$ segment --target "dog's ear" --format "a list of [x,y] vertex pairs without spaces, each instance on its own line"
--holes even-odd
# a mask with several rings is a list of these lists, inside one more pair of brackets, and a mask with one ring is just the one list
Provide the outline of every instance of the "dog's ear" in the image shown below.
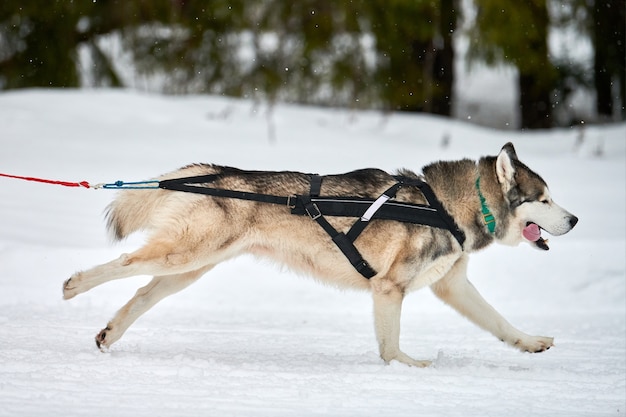
[[501,151],[504,151],[509,155],[510,159],[514,160],[518,160],[517,156],[516,151],[512,142],[508,142],[502,147]]
[[514,186],[515,169],[512,161],[517,160],[517,156],[513,144],[510,142],[504,145],[496,159],[496,170],[497,178],[506,193],[509,189]]

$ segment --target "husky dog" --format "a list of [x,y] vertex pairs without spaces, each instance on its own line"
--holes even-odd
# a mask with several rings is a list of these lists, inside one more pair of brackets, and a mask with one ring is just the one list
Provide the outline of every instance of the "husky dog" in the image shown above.
[[[507,143],[496,156],[483,157],[479,160],[440,161],[425,166],[419,176],[407,170],[401,171],[402,176],[421,179],[431,187],[437,198],[465,236],[463,245],[445,229],[384,219],[374,219],[353,244],[377,273],[370,280],[358,273],[325,232],[311,217],[293,215],[287,206],[158,189],[122,191],[107,209],[108,226],[115,238],[121,239],[136,231],[148,231],[147,244],[136,251],[72,276],[63,284],[63,297],[69,299],[108,281],[139,275],[154,275],[153,279],[128,302],[96,337],[97,347],[108,348],[121,337],[131,324],[163,298],[187,287],[219,263],[243,253],[249,253],[279,261],[294,270],[338,286],[369,290],[373,297],[375,330],[381,358],[387,363],[393,360],[420,367],[428,366],[430,361],[410,358],[399,347],[401,304],[406,293],[428,286],[442,300],[477,325],[513,347],[525,352],[542,352],[553,346],[553,338],[528,335],[514,327],[484,300],[467,278],[468,255],[496,241],[510,246],[525,242],[541,250],[548,250],[547,242],[541,235],[542,229],[552,235],[563,235],[574,227],[578,219],[553,201],[544,180],[519,160],[512,144]],[[214,186],[224,189],[283,196],[308,194],[311,175],[295,172],[244,171],[215,165],[195,164],[163,176],[158,180],[216,174]],[[395,177],[378,169],[366,169],[339,175],[323,176],[320,196],[351,196],[375,199],[396,182]],[[427,200],[418,188],[408,186],[399,188],[394,201],[426,205]],[[337,231],[345,231],[354,222],[354,218],[328,216],[328,221]]]

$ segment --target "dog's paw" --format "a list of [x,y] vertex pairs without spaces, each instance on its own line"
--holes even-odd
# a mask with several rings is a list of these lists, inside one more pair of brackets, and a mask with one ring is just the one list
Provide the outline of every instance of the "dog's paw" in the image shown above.
[[111,327],[107,326],[98,333],[95,338],[95,342],[97,347],[102,351],[106,351],[112,342],[111,342],[107,339],[107,335],[111,332]]
[[398,352],[393,355],[384,355],[386,356],[380,355],[387,365],[393,360],[403,363],[407,365],[422,368],[428,367],[432,365],[432,361],[426,360],[416,360],[402,352]]
[[514,346],[524,352],[537,353],[545,351],[549,349],[554,346],[553,341],[555,340],[551,337],[528,337],[523,340],[521,339],[515,342]]
[[63,284],[63,299],[68,300],[74,297],[79,293],[76,289],[75,275],[67,279]]
[[428,360],[417,360],[410,358],[410,360],[409,361],[399,360],[401,362],[413,367],[424,368],[429,367],[432,365],[432,361]]

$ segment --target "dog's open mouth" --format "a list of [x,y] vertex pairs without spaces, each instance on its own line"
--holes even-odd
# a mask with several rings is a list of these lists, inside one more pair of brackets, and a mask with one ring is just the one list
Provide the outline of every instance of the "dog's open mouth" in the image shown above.
[[535,223],[531,222],[528,222],[522,232],[524,238],[530,242],[533,242],[537,248],[544,250],[550,250],[547,244],[548,240],[541,237],[541,227]]

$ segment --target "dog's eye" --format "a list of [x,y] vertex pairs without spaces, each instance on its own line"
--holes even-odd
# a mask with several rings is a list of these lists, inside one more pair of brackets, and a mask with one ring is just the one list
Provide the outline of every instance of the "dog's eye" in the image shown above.
[[550,203],[549,200],[545,199],[546,200],[540,200],[540,202],[544,204],[548,204]]

